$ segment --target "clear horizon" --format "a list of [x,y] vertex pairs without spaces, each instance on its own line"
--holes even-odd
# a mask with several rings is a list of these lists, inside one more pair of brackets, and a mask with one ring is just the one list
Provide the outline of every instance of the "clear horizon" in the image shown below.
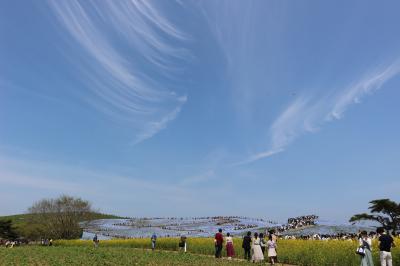
[[399,203],[400,143],[400,104],[400,48],[398,2],[373,3],[340,1],[333,3],[314,1],[295,2],[289,1],[202,1],[46,1],[4,1],[0,3],[0,163],[0,201],[0,216],[22,213],[37,200],[67,194],[88,200],[103,213],[136,217],[184,217],[227,215],[257,217],[280,221],[300,215],[315,214],[326,220],[346,221],[354,214],[368,211],[368,201],[387,197]]

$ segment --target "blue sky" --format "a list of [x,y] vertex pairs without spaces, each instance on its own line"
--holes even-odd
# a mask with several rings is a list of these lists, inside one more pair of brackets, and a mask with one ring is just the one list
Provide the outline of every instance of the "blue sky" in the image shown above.
[[400,61],[399,3],[395,1],[376,2],[354,1],[323,2],[319,1],[18,1],[1,1],[0,6],[0,198],[0,215],[24,212],[34,201],[64,193],[85,198],[102,211],[127,216],[170,216],[243,215],[283,220],[289,216],[315,213],[327,219],[345,221],[354,213],[366,210],[369,200],[386,197],[399,201],[400,143],[399,105]]

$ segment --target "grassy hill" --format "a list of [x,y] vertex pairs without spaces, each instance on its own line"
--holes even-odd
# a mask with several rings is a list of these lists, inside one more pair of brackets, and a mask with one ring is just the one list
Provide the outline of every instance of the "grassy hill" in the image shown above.
[[[33,218],[34,214],[15,214],[17,215],[1,216],[0,215],[0,220],[11,220],[16,227],[17,225],[17,227],[26,223]],[[107,219],[115,219],[126,218],[110,214],[106,214],[95,212],[90,215],[90,219],[88,220]]]
[[[25,237],[31,239],[37,238],[39,233],[42,229],[42,225],[33,223],[35,214],[15,214],[17,215],[0,216],[0,220],[11,220],[16,230],[20,236]],[[100,212],[94,212],[89,215],[89,219],[82,220],[81,222],[90,220],[105,219],[115,219],[124,218],[115,215],[99,213]]]

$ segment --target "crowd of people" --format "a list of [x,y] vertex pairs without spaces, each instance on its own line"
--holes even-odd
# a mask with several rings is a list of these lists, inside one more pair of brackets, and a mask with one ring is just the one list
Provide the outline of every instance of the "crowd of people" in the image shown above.
[[53,244],[53,239],[49,238],[51,239],[47,238],[42,238],[40,242],[41,246],[52,246]]
[[0,239],[0,246],[3,246],[7,248],[12,248],[24,245],[33,244],[39,244],[42,246],[51,246],[53,245],[53,241],[52,239],[44,238],[41,239],[40,242],[36,241],[31,241],[25,238],[19,238],[15,239]]
[[[298,239],[307,240],[347,240],[351,241],[358,240],[359,246],[355,252],[361,256],[361,266],[374,266],[372,258],[372,239],[378,240],[379,244],[381,266],[393,266],[391,252],[391,248],[395,246],[393,237],[386,233],[382,228],[378,228],[377,232],[369,232],[363,231],[356,234],[350,234],[340,233],[333,235],[321,235],[317,234],[297,237]],[[296,236],[288,236],[278,237],[273,228],[262,233],[248,231],[243,238],[241,247],[244,251],[244,259],[250,261],[257,262],[268,261],[273,266],[277,261],[277,243],[278,239],[296,239]],[[217,259],[221,258],[225,247],[226,258],[231,259],[235,257],[235,248],[234,239],[228,231],[225,236],[220,228],[214,237],[215,255]],[[181,236],[179,242],[179,247],[183,252],[187,252],[187,240],[186,236]],[[152,251],[156,248],[157,235],[153,234],[151,238]]]
[[316,225],[316,223],[319,217],[315,215],[304,215],[306,216],[302,216],[291,218],[289,218],[287,224],[281,225],[274,228],[274,229],[280,233],[293,229],[296,229],[301,228],[307,226],[311,226]]
[[[268,234],[259,233],[255,232],[252,237],[252,234],[249,230],[246,235],[243,237],[242,246],[244,250],[244,259],[255,262],[261,262],[265,260],[265,252],[267,251],[268,260],[273,266],[277,261],[277,238],[273,231],[268,232]],[[232,259],[235,255],[235,251],[234,242],[232,236],[228,232],[225,238],[221,228],[215,235],[214,241],[215,245],[215,258],[222,258],[222,251],[225,242],[226,254],[228,259]]]
[[[273,265],[277,262],[277,237],[272,230],[264,234],[255,232],[252,236],[252,234],[249,230],[243,238],[242,247],[240,247],[244,249],[244,259],[255,262],[260,262],[266,260],[266,256],[269,262]],[[219,229],[214,238],[215,254],[215,258],[222,258],[222,254],[225,246],[226,254],[227,258],[231,259],[235,257],[235,247],[233,238],[229,232],[224,236],[222,229]],[[179,238],[178,246],[181,251],[186,252],[187,250],[187,237],[183,235]],[[153,251],[156,247],[157,237],[155,233],[150,237],[151,243],[151,247]]]
[[4,242],[5,247],[8,248],[13,248],[14,246],[18,246],[21,244],[17,241],[8,240]]

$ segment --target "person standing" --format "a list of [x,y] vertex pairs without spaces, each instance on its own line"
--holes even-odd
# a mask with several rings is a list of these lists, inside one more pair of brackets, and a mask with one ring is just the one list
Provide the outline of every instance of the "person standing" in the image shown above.
[[233,239],[230,235],[230,233],[227,233],[226,241],[226,245],[227,255],[228,259],[233,259],[231,258],[235,256],[234,246],[233,243]]
[[215,258],[221,258],[222,256],[223,237],[222,233],[222,229],[220,229],[219,229],[217,234],[216,232],[214,243],[215,241]]
[[153,233],[152,237],[151,235],[151,240],[152,250],[154,251],[155,250],[157,237],[155,233]]
[[248,231],[246,236],[243,237],[242,247],[244,250],[244,259],[250,261],[250,257],[251,243],[251,233],[252,232]]
[[266,245],[268,249],[268,255],[269,261],[273,266],[277,261],[277,250],[276,252],[277,245],[275,241],[273,239],[273,234],[269,235],[269,240],[268,240]]
[[362,231],[361,234],[361,236],[359,240],[360,247],[363,248],[364,252],[364,254],[362,257],[361,262],[361,266],[373,266],[372,253],[372,241],[367,232],[366,231]]
[[253,242],[252,240],[253,246],[253,254],[252,258],[253,262],[260,262],[264,260],[264,255],[263,255],[260,243],[260,239],[257,232],[255,232],[254,235]]
[[266,242],[264,238],[264,234],[262,233],[260,233],[259,236],[260,240],[260,244],[263,255],[264,255],[265,252]]
[[273,241],[276,243],[277,243],[277,237],[275,233],[275,229],[274,231],[273,229],[269,231],[270,236],[271,234],[272,240]]
[[393,238],[389,235],[388,235],[384,229],[385,228],[378,228],[377,232],[379,236],[378,240],[379,242],[380,256],[380,260],[381,266],[392,266],[392,259],[391,248],[395,246]]
[[180,237],[180,241],[178,245],[181,251],[182,250],[183,250],[185,254],[187,250],[187,237],[183,235]]
[[97,234],[95,234],[95,236],[93,238],[93,243],[95,248],[98,248],[99,242]]

